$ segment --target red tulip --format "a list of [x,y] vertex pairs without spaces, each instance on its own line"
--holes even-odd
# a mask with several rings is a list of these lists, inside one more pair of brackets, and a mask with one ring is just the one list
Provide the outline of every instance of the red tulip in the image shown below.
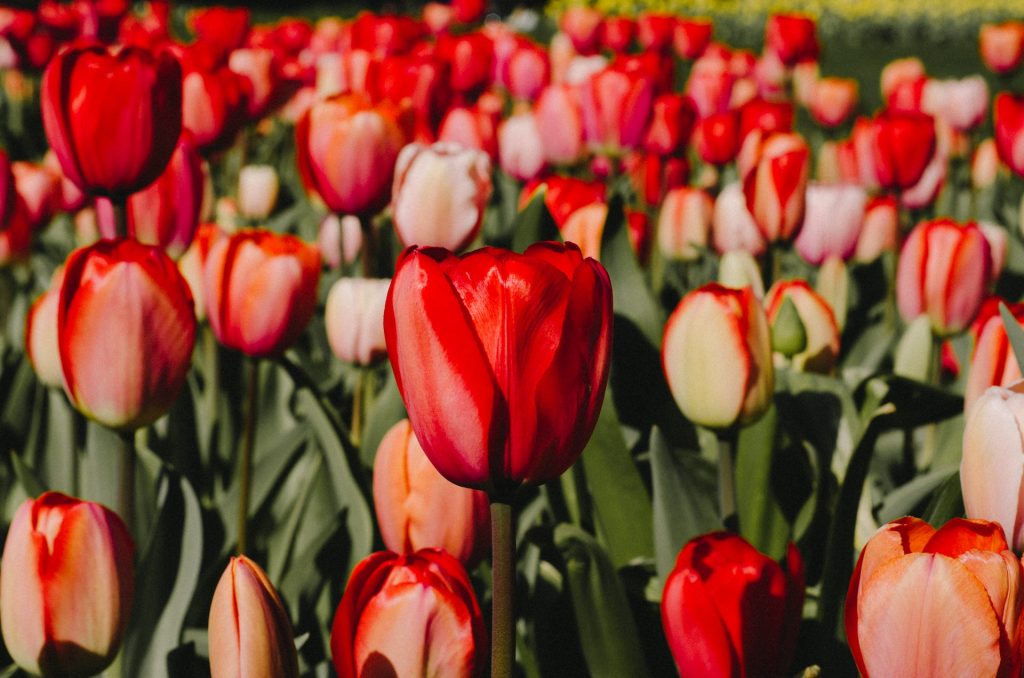
[[351,26],[352,48],[356,50],[365,50],[377,56],[390,56],[407,53],[415,42],[423,33],[423,25],[411,17],[396,15],[377,15],[370,12],[361,12]]
[[1000,24],[985,24],[981,26],[979,37],[979,47],[982,60],[989,69],[1000,74],[1007,74],[1017,69],[1024,57],[1024,23],[1017,21],[1008,21]]
[[734,160],[739,150],[739,122],[738,115],[733,110],[723,113],[715,114],[704,118],[697,123],[694,135],[698,154],[704,162],[716,165],[723,165]]
[[739,109],[740,122],[739,129],[739,137],[742,143],[750,132],[757,130],[761,131],[764,136],[777,132],[790,132],[793,128],[794,111],[791,103],[784,101],[777,102],[766,100],[762,98],[755,98],[742,105]]
[[233,144],[237,133],[247,120],[249,83],[245,77],[223,65],[218,66],[212,60],[214,56],[197,46],[188,51],[182,61],[183,66],[182,127],[192,133],[195,143],[202,153],[212,153],[223,150]]
[[17,195],[12,168],[12,164],[6,151],[0,148],[0,232],[6,231],[10,227],[17,199]]
[[214,592],[209,615],[209,658],[212,678],[296,678],[299,674],[294,638],[288,615],[280,598],[265,572],[255,562],[244,556],[231,558]]
[[188,25],[198,40],[215,48],[222,58],[232,51],[242,46],[249,31],[250,25],[249,9],[243,7],[231,8],[219,6],[214,6],[190,11],[187,18]]
[[791,133],[778,133],[770,136],[762,143],[756,164],[744,179],[744,192],[747,206],[764,238],[769,242],[787,241],[793,238],[803,223],[805,206],[806,188],[809,174],[810,152],[806,143],[799,135]]
[[331,211],[358,215],[374,214],[388,202],[396,160],[405,140],[402,131],[391,114],[383,108],[373,108],[363,99],[353,96],[341,96],[315,104],[299,121],[296,127],[297,164],[307,190],[315,191]]
[[403,419],[392,427],[381,441],[374,458],[373,479],[373,495],[376,514],[385,546],[392,551],[409,554],[424,548],[442,548],[470,568],[490,550],[490,515],[487,495],[483,492],[453,485],[434,468],[416,439],[408,419]]
[[275,106],[282,102],[282,81],[280,69],[275,51],[268,48],[240,48],[231,52],[228,62],[229,69],[244,78],[248,85],[246,102],[249,119],[258,120]]
[[405,107],[411,108],[417,140],[433,141],[452,94],[448,79],[448,65],[434,54],[414,56],[394,56],[372,62],[373,76],[367,84],[374,101],[389,102],[398,109]]
[[901,316],[908,323],[925,312],[929,317],[934,332],[941,336],[956,334],[966,328],[975,318],[986,294],[992,266],[990,247],[985,237],[975,223],[960,224],[950,219],[939,219],[919,224],[911,233],[901,251],[896,277],[896,297]]
[[569,36],[576,51],[584,55],[594,54],[599,46],[601,34],[601,26],[603,22],[603,14],[597,9],[580,5],[575,5],[568,8],[562,15],[559,22],[559,26],[562,32]]
[[100,505],[49,491],[36,499],[27,499],[18,507],[7,534],[0,577],[0,617],[5,645],[18,666],[31,673],[52,676],[91,676],[104,670],[116,657],[132,606],[134,587],[133,559],[134,545],[126,526],[116,514]]
[[605,18],[601,27],[601,41],[604,48],[615,53],[623,53],[628,50],[636,33],[637,26],[635,21],[627,16],[611,16]]
[[711,40],[714,25],[710,19],[686,18],[678,18],[675,25],[673,36],[673,45],[677,55],[682,59],[693,60],[701,56],[704,52]]
[[182,113],[182,76],[178,61],[167,51],[155,53],[128,46],[113,54],[98,46],[86,46],[65,50],[50,62],[43,77],[41,92],[42,115],[48,141],[59,159],[65,175],[85,191],[119,200],[153,182],[165,168],[172,155],[180,133]]
[[196,325],[190,290],[171,259],[158,248],[143,245],[131,239],[105,240],[72,253],[67,260],[56,322],[65,389],[71,402],[83,413],[108,427],[129,430],[148,425],[164,414],[174,402],[183,385],[190,364]]
[[54,215],[60,196],[60,175],[54,173],[44,164],[36,164],[24,161],[15,161],[10,167],[17,193],[24,204],[27,216],[33,229],[43,228]]
[[582,89],[581,107],[585,138],[591,146],[607,151],[635,148],[641,144],[651,110],[654,93],[654,85],[651,79],[642,73],[630,72],[621,67],[609,67],[593,76]]
[[694,127],[697,114],[695,106],[690,98],[684,95],[672,94],[664,94],[657,97],[653,103],[652,116],[644,138],[644,147],[648,152],[666,156],[684,152]]
[[478,675],[486,664],[487,636],[480,609],[468,576],[459,561],[441,549],[424,549],[408,555],[380,552],[372,554],[359,563],[353,571],[335,615],[331,633],[331,655],[339,678],[353,678],[378,675],[407,676],[423,675],[468,678]]
[[815,60],[818,56],[819,49],[816,34],[816,24],[810,17],[793,14],[774,14],[766,22],[765,49],[773,53],[787,66],[794,66],[798,61]]
[[736,79],[730,69],[728,58],[713,54],[706,54],[694,62],[684,91],[695,103],[701,119],[728,111],[734,84]]
[[7,227],[0,230],[0,266],[27,258],[31,251],[33,229],[24,200],[17,196],[13,210],[7,221]]
[[917,113],[897,113],[886,111],[877,115],[872,123],[874,166],[878,181],[884,188],[899,190],[910,188],[918,182],[932,158],[936,147],[936,137],[933,119],[928,115]]
[[385,312],[385,332],[393,369],[418,440],[440,473],[456,484],[502,494],[524,483],[537,484],[558,477],[575,462],[594,427],[602,403],[608,371],[611,330],[611,287],[605,270],[596,262],[582,257],[577,246],[543,243],[532,246],[522,255],[489,247],[458,258],[443,250],[411,248],[400,258]]
[[675,25],[677,20],[674,14],[645,11],[640,13],[637,22],[637,40],[643,50],[650,50],[660,52],[665,52],[672,48],[673,42]]
[[1021,664],[1020,619],[1024,596],[1022,564],[1009,549],[999,524],[978,520],[953,519],[937,530],[917,518],[905,517],[883,526],[864,546],[846,594],[845,619],[846,636],[860,673],[865,677],[890,675],[895,666],[901,675],[911,678],[930,676],[1018,676]]
[[588,181],[571,177],[552,176],[532,184],[528,184],[520,194],[520,210],[526,206],[537,190],[543,190],[545,203],[556,224],[562,228],[573,213],[582,208],[595,203],[603,203],[605,199],[606,187],[604,183],[599,181]]
[[482,19],[486,10],[486,2],[483,0],[452,0],[451,7],[453,8],[455,20],[460,23],[467,24],[474,23]]
[[443,35],[437,43],[437,54],[449,64],[449,84],[454,91],[471,97],[483,89],[487,84],[490,76],[493,57],[493,47],[491,39],[481,33],[472,33],[458,36]]
[[993,111],[994,134],[999,156],[1006,165],[1017,175],[1024,177],[1024,95],[1015,95],[1008,92],[1002,92],[995,96]]
[[686,676],[765,678],[786,675],[795,652],[804,595],[804,574],[802,560],[795,546],[789,546],[784,567],[761,553],[739,536],[722,531],[699,537],[687,543],[679,553],[675,567],[666,580],[661,606],[664,631],[680,674]]
[[214,242],[206,259],[203,273],[207,312],[211,328],[221,343],[252,357],[266,357],[278,355],[293,344],[304,330],[315,311],[320,270],[320,257],[317,249],[290,235],[283,235],[260,229],[241,230]]

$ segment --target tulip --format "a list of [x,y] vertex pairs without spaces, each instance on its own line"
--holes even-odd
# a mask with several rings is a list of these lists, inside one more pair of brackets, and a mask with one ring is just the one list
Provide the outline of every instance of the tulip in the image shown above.
[[697,248],[707,248],[714,206],[712,199],[706,192],[699,189],[687,187],[679,187],[668,191],[660,210],[657,225],[659,247],[663,254],[671,258],[690,260],[696,259],[699,255]]
[[1024,176],[1024,95],[1019,96],[1006,92],[1001,92],[994,98],[993,113],[994,135],[1000,159],[1018,176]]
[[249,10],[243,7],[231,8],[217,6],[189,11],[187,18],[187,22],[190,29],[199,41],[209,44],[218,48],[219,52],[224,55],[242,46],[250,27],[250,19]]
[[578,5],[567,8],[559,20],[559,29],[569,37],[575,50],[581,54],[593,54],[597,49],[600,43],[601,31],[601,25],[604,17],[598,9]]
[[570,164],[579,159],[583,150],[583,125],[577,91],[573,88],[566,85],[551,85],[543,90],[535,104],[535,116],[545,155],[548,161],[553,164]]
[[790,240],[801,226],[804,218],[806,185],[808,180],[810,151],[806,143],[800,136],[790,133],[778,133],[770,136],[762,143],[756,165],[745,177],[743,189],[747,206],[762,236],[769,242]]
[[621,66],[611,66],[591,77],[581,92],[581,106],[584,134],[587,141],[593,148],[606,152],[613,152],[637,147],[641,145],[655,94],[653,80],[642,72],[628,70]]
[[331,211],[357,215],[373,214],[387,204],[397,158],[404,143],[404,136],[393,117],[383,109],[374,109],[363,99],[353,96],[342,96],[314,104],[296,125],[297,164],[307,190],[316,192]]
[[291,625],[282,601],[262,568],[244,555],[231,558],[214,592],[209,615],[209,657],[212,678],[295,678],[299,675],[297,657]]
[[461,94],[471,95],[480,91],[486,86],[491,70],[493,55],[492,41],[482,33],[471,33],[457,36],[445,35],[440,38],[437,44],[437,50],[440,57],[449,64],[450,69],[449,84],[454,91]]
[[482,97],[473,107],[455,106],[448,110],[441,124],[437,141],[446,142],[469,149],[476,149],[485,152],[489,158],[496,161],[498,152],[497,141],[497,130],[500,120],[500,111],[492,107],[492,100]]
[[912,187],[918,182],[934,155],[936,144],[934,121],[930,116],[917,113],[882,112],[873,120],[873,159],[878,181],[884,188],[901,190]]
[[920,210],[933,204],[937,199],[946,181],[948,168],[947,158],[942,154],[936,153],[926,167],[917,183],[903,191],[900,195],[900,203],[905,207],[912,210]]
[[[458,259],[445,251],[409,249],[400,259],[385,312],[385,333],[392,366],[418,440],[440,473],[456,484],[503,493],[523,483],[539,483],[558,477],[576,461],[597,420],[608,374],[611,322],[611,288],[605,271],[596,261],[583,259],[577,246],[550,243],[533,245],[522,255],[486,248]],[[546,304],[521,304],[526,299],[547,299]]]
[[888,101],[892,99],[896,90],[909,83],[915,83],[926,79],[926,72],[923,62],[914,56],[891,61],[883,67],[880,77],[880,87],[883,100]]
[[248,112],[247,94],[248,82],[243,76],[230,69],[226,65],[218,66],[211,62],[211,56],[195,48],[183,57],[182,127],[193,135],[194,141],[202,153],[214,153],[224,150],[232,145],[238,132],[245,123]]
[[697,123],[694,135],[697,151],[700,157],[704,162],[716,165],[723,165],[733,160],[738,152],[740,140],[739,133],[739,119],[735,112],[730,111],[705,117]]
[[808,105],[809,110],[813,118],[824,127],[833,128],[843,124],[849,117],[856,105],[858,96],[858,85],[856,79],[827,77],[816,81],[812,88]]
[[865,209],[864,221],[858,238],[854,255],[855,260],[862,262],[872,262],[885,251],[892,251],[896,249],[899,224],[899,214],[896,199],[890,196],[879,196],[870,200]]
[[272,165],[247,165],[239,171],[238,201],[241,214],[250,219],[257,220],[266,219],[272,212],[278,197],[279,181],[277,173]]
[[846,264],[842,258],[831,256],[824,260],[819,269],[815,284],[815,290],[832,310],[839,333],[843,331],[847,320],[850,297],[850,275]]
[[60,388],[63,384],[63,371],[61,366],[57,330],[57,317],[61,287],[63,280],[63,268],[58,268],[51,281],[50,288],[36,299],[30,308],[26,318],[25,337],[26,354],[40,382],[49,387]]
[[769,326],[765,312],[749,287],[737,291],[711,283],[689,293],[681,300],[665,326],[661,357],[669,387],[678,406],[685,416],[697,425],[721,430],[755,421],[768,409],[773,391],[773,374]]
[[47,138],[58,158],[65,175],[84,191],[121,200],[153,182],[163,172],[173,153],[181,130],[182,102],[181,69],[176,59],[167,51],[153,53],[136,47],[126,47],[114,54],[96,46],[85,46],[62,51],[48,65],[43,77],[41,93],[42,115]]
[[840,347],[839,329],[832,308],[805,280],[789,280],[776,282],[768,292],[764,302],[769,322],[774,328],[787,301],[793,304],[806,337],[805,345],[788,356],[794,369],[807,372],[830,373],[836,364]]
[[817,58],[819,49],[816,34],[816,23],[809,17],[793,14],[774,14],[767,20],[765,31],[765,49],[775,54],[785,65],[790,67],[801,61],[808,60],[813,60]]
[[1009,232],[1001,226],[993,222],[979,221],[978,226],[989,245],[992,263],[990,274],[990,280],[994,283],[999,279],[1007,258],[1009,241]]
[[649,11],[644,11],[639,14],[637,21],[637,39],[641,49],[660,52],[664,52],[672,48],[673,44],[675,26],[677,19],[675,15],[667,13],[660,13]]
[[761,553],[739,536],[724,532],[717,532],[694,538],[683,547],[665,584],[661,605],[663,629],[679,672],[683,676],[727,677],[732,676],[765,677],[787,675],[796,647],[804,594],[804,569],[799,551],[790,543],[784,566]]
[[925,83],[922,101],[922,111],[948,123],[954,130],[965,131],[973,129],[983,121],[988,113],[989,91],[985,80],[980,74],[961,79],[941,80],[930,79]]
[[321,221],[318,231],[317,247],[321,257],[331,269],[339,269],[343,263],[352,264],[355,260],[362,246],[362,231],[358,218],[351,215],[339,218],[336,214],[329,214]]
[[[973,405],[990,386],[1009,387],[1022,378],[1022,373],[1011,347],[999,310],[999,304],[1004,302],[1018,322],[1024,319],[1024,305],[1006,302],[997,297],[991,297],[984,302],[972,327],[974,338],[974,344],[964,396],[964,410],[969,413]],[[1013,525],[1006,525],[1009,534],[1015,539]]]
[[544,144],[536,117],[533,113],[527,111],[511,116],[500,124],[498,131],[500,165],[503,171],[516,180],[526,182],[541,174],[546,164]]
[[999,165],[999,154],[994,138],[986,138],[977,145],[971,164],[971,182],[973,187],[977,189],[984,189],[993,185],[997,177]]
[[444,676],[454,678],[469,678],[478,674],[486,662],[487,637],[480,610],[469,577],[457,559],[440,549],[424,549],[408,555],[385,552],[375,552],[359,563],[353,571],[335,615],[331,633],[331,651],[335,670],[340,678],[379,675],[406,676]]
[[60,175],[54,173],[43,164],[35,164],[23,161],[15,161],[9,166],[13,177],[15,189],[23,202],[27,217],[34,231],[48,224],[56,209],[60,190]]
[[204,279],[204,266],[213,244],[226,234],[216,224],[206,223],[199,226],[189,247],[178,261],[178,267],[190,290],[195,304],[195,316],[198,321],[205,320],[207,316],[206,309]]
[[385,303],[391,280],[385,279],[340,278],[332,286],[327,298],[325,312],[325,322],[328,340],[334,353],[339,360],[360,365],[370,365],[386,355],[383,320]]
[[442,548],[470,568],[489,550],[490,518],[488,499],[486,493],[453,485],[434,468],[418,442],[407,419],[403,419],[392,427],[381,441],[374,460],[373,481],[373,494],[375,509],[383,540],[387,548],[398,553],[410,554],[424,548]]
[[281,93],[281,79],[274,50],[267,48],[241,48],[231,52],[228,62],[229,69],[243,78],[248,83],[246,100],[248,116],[252,120],[258,120],[279,102],[278,98]]
[[981,26],[979,36],[979,49],[983,61],[988,68],[997,74],[1007,74],[1017,69],[1024,55],[1024,23],[1017,21],[1008,21],[1000,24],[985,24]]
[[765,292],[759,264],[749,252],[742,250],[732,250],[721,255],[717,282],[726,288],[741,289],[748,286],[756,298],[762,301]]
[[654,99],[651,119],[644,138],[644,147],[648,152],[666,156],[684,152],[688,143],[696,121],[696,109],[691,99],[685,95],[663,94]]
[[7,534],[0,577],[0,623],[8,652],[21,668],[36,675],[89,676],[103,671],[116,657],[131,608],[134,590],[133,540],[119,516],[99,504],[79,500],[56,492],[48,492],[35,499],[27,499],[18,507]]
[[999,524],[954,518],[938,530],[916,518],[908,517],[883,525],[867,543],[860,556],[847,593],[845,619],[846,635],[860,674],[866,677],[890,675],[895,666],[903,677],[1016,675],[1020,669],[1019,621],[1024,594],[1021,563],[1009,549]]
[[523,101],[533,101],[547,85],[550,79],[550,66],[547,52],[542,48],[530,43],[518,48],[509,59],[508,70],[508,88],[513,96]]
[[739,134],[741,141],[745,141],[749,133],[755,130],[760,130],[766,136],[776,132],[788,132],[792,130],[794,114],[793,106],[788,102],[773,102],[758,97],[745,103],[739,110],[740,121]]
[[925,312],[929,316],[933,330],[939,337],[959,333],[973,321],[979,310],[987,289],[992,264],[989,243],[975,223],[959,224],[949,219],[940,219],[920,224],[911,232],[901,251],[896,277],[896,299],[901,316],[907,323]]
[[15,204],[17,200],[17,195],[11,161],[8,155],[4,150],[0,148],[0,232],[4,231],[10,226],[15,209]]
[[617,53],[623,53],[627,51],[632,43],[637,28],[636,23],[632,18],[624,16],[608,16],[604,20],[601,27],[601,42],[604,49]]
[[599,261],[604,228],[608,213],[608,205],[602,202],[587,205],[571,213],[560,227],[561,236],[564,242],[574,244],[578,246],[583,256],[592,258]]
[[129,239],[105,240],[72,253],[68,259],[58,307],[57,332],[65,389],[73,405],[87,416],[110,428],[129,431],[152,423],[170,408],[185,382],[195,337],[195,320],[190,290],[171,259],[159,249]]
[[747,208],[742,188],[737,181],[726,185],[719,194],[715,201],[712,219],[712,239],[715,249],[720,253],[741,250],[757,256],[765,251],[767,244],[764,238]]
[[803,226],[794,243],[796,250],[806,262],[818,266],[831,255],[846,260],[854,253],[865,217],[867,197],[863,188],[854,184],[841,184],[829,185],[811,183],[806,190],[806,208]]
[[481,223],[485,207],[491,195],[490,163],[486,154],[478,150],[441,142],[432,146],[415,143],[406,146],[399,155],[394,179],[392,213],[395,229],[402,242],[408,245],[436,246],[458,251],[475,239]]
[[681,59],[690,60],[696,59],[703,54],[711,40],[714,25],[710,19],[690,18],[679,17],[676,22],[673,34],[673,46],[677,54]]
[[572,214],[581,209],[595,203],[605,203],[606,184],[599,181],[587,181],[571,177],[551,176],[539,182],[525,186],[520,196],[520,209],[524,208],[533,198],[537,191],[542,190],[545,204],[559,229],[564,228]]
[[706,54],[694,62],[686,86],[685,92],[695,102],[700,117],[705,118],[728,110],[735,78],[729,69],[729,62],[720,56]]
[[368,51],[379,57],[398,55],[408,52],[416,40],[422,35],[423,27],[411,17],[393,14],[377,15],[370,12],[361,12],[351,26],[351,45],[353,49]]

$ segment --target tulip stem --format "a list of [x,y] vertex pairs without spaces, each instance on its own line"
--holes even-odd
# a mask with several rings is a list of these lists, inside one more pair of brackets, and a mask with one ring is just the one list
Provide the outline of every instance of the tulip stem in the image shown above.
[[739,524],[736,499],[734,458],[736,446],[736,433],[732,431],[721,431],[716,432],[718,443],[718,481],[719,503],[722,523],[725,528],[734,532],[739,532]]
[[128,233],[127,222],[126,203],[126,199],[122,198],[113,198],[111,200],[113,217],[116,236],[120,238],[127,237]]
[[363,214],[358,216],[363,237],[362,252],[362,272],[364,277],[369,278],[373,278],[375,274],[376,240],[376,234],[374,229],[373,214]]
[[361,434],[363,411],[363,405],[364,393],[366,386],[366,372],[365,368],[359,367],[353,395],[351,420],[350,427],[350,438],[352,443],[357,447],[361,447]]
[[255,439],[258,399],[259,376],[258,369],[258,360],[251,357],[248,361],[248,402],[246,414],[243,443],[239,460],[239,494],[238,517],[238,555],[244,555],[248,546],[247,539],[249,503],[253,449]]
[[514,542],[511,504],[503,501],[491,500],[492,552],[492,623],[491,678],[511,678],[513,673],[515,637],[514,632],[513,597],[514,581]]
[[120,467],[118,494],[118,512],[131,534],[135,537],[134,511],[135,495],[135,431],[122,431],[118,434],[121,442]]

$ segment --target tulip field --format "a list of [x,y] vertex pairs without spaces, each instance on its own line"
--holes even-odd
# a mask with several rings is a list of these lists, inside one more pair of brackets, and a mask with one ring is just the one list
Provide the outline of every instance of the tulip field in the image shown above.
[[161,0],[44,0],[33,7],[0,9],[0,676],[283,678],[789,676],[1007,677],[1024,675],[1024,1],[959,4],[795,0],[787,11],[761,0],[488,2],[483,0],[308,8],[180,6]]

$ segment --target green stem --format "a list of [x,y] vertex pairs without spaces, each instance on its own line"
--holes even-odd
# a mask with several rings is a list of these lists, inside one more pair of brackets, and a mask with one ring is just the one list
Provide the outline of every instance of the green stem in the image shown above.
[[350,430],[350,438],[353,444],[357,447],[361,447],[362,424],[364,404],[364,394],[366,387],[366,368],[359,367],[353,397]]
[[246,414],[243,443],[239,460],[239,494],[238,517],[238,554],[243,555],[246,551],[248,544],[247,535],[252,460],[255,437],[257,415],[259,378],[257,359],[251,357],[248,361],[248,405]]
[[376,241],[376,234],[372,214],[359,215],[359,220],[363,238],[362,249],[362,271],[363,277],[370,278],[374,277],[375,273]]
[[120,238],[127,237],[128,233],[127,221],[126,202],[126,198],[112,198],[111,200],[115,231],[115,235]]
[[491,678],[511,678],[513,673],[515,637],[514,632],[513,597],[514,583],[514,542],[511,503],[492,499],[491,506],[492,549],[492,613]]
[[135,460],[136,454],[134,438],[135,431],[123,431],[118,433],[121,444],[119,460],[118,512],[128,529],[129,533],[135,537],[134,511],[135,497]]
[[722,523],[725,528],[734,532],[739,531],[735,483],[735,449],[736,435],[733,430],[716,432],[718,443],[718,483],[719,503]]

